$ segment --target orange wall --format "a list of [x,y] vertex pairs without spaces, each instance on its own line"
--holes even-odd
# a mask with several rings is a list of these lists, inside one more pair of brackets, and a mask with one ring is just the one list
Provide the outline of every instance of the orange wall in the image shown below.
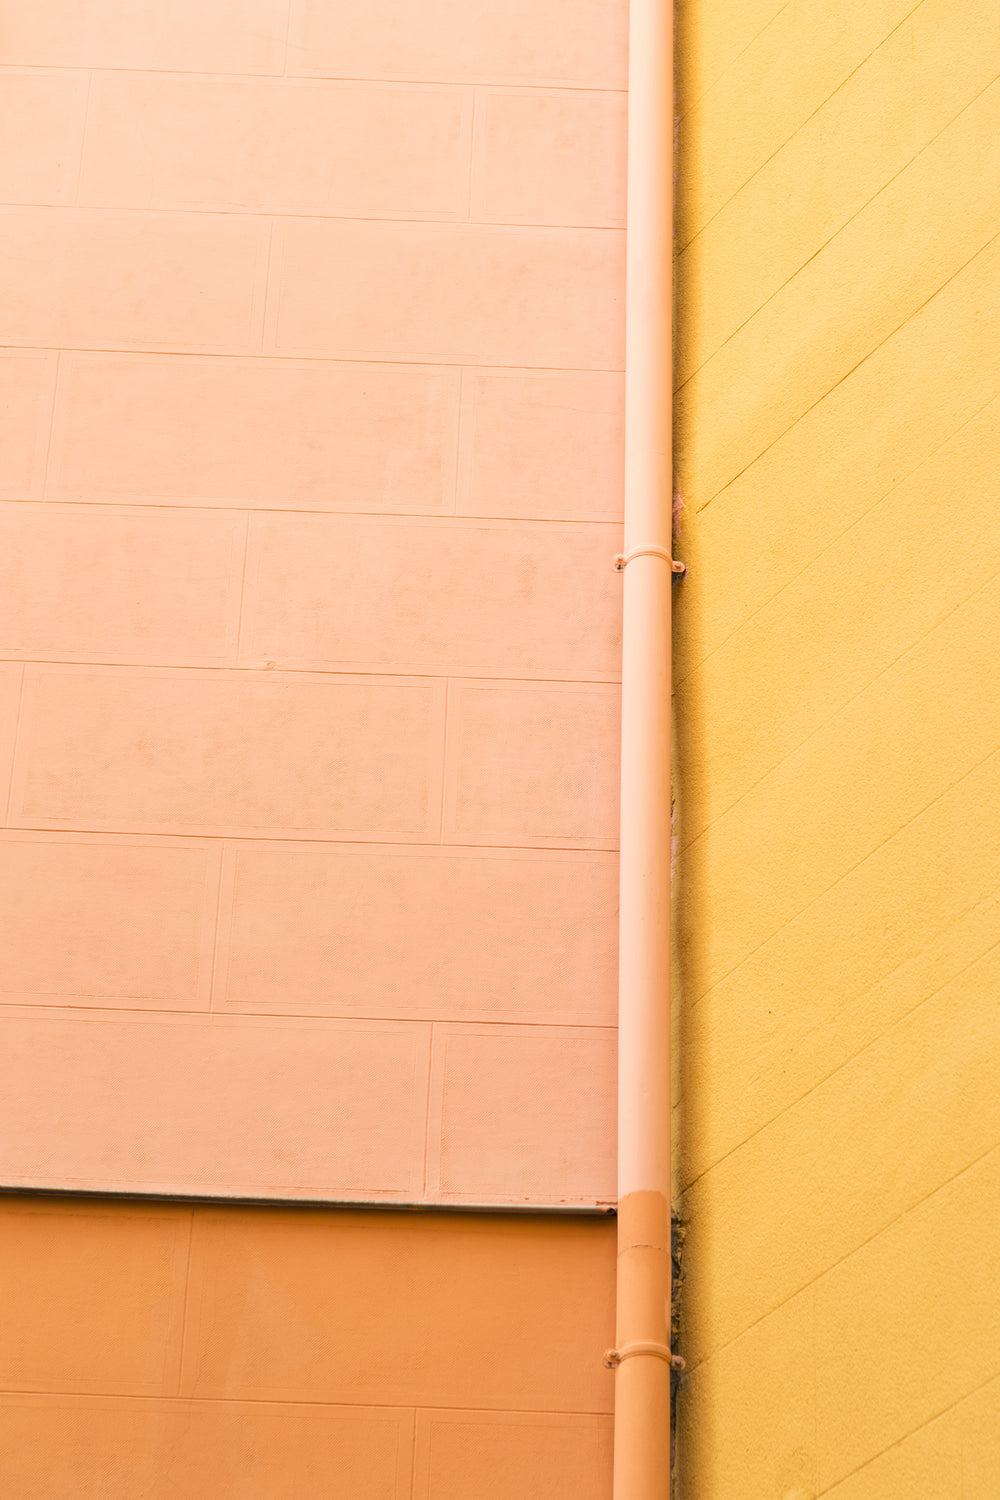
[[0,1491],[14,1500],[53,1500],[57,1496],[163,1500],[282,1500],[323,1494],[360,1500],[519,1500],[529,1474],[536,1493],[558,1500],[603,1500],[610,1488],[612,1377],[595,1353],[613,1341],[614,1224],[599,1220],[488,1220],[470,1216],[215,1208],[10,1198],[0,1201],[0,1272],[6,1307],[0,1338]]
[[8,139],[0,167],[3,388],[0,498],[0,783],[6,795],[0,890],[13,919],[3,983],[10,1082],[0,1106],[0,1183],[364,1200],[594,1203],[614,1198],[615,872],[621,405],[625,6],[622,0],[467,3],[454,0],[183,0],[168,7],[122,0],[1,2],[0,43]]

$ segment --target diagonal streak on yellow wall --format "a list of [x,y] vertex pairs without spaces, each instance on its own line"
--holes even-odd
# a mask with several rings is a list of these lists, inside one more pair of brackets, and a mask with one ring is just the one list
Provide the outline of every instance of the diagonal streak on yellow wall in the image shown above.
[[1000,1459],[1000,1324],[995,1307],[1000,1151],[1000,841],[993,822],[1000,772],[1000,717],[992,684],[1000,613],[1000,567],[996,554],[1000,268],[1000,25],[987,0],[791,0],[788,4],[679,0],[676,425],[681,555],[691,566],[675,612],[678,821],[678,1190],[687,1222],[684,1339],[689,1368],[680,1397],[679,1490],[684,1500],[899,1500],[990,1495]]

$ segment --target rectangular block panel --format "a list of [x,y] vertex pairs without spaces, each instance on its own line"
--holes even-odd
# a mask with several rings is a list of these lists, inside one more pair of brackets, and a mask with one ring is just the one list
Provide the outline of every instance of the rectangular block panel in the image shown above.
[[195,1396],[540,1411],[610,1412],[614,1378],[601,1366],[600,1353],[613,1341],[615,1234],[612,1221],[434,1215],[204,1211],[196,1213],[182,1391]]
[[74,827],[116,831],[334,836],[350,834],[359,839],[437,838],[439,824],[441,747],[443,732],[443,684],[290,676],[50,667],[29,669],[14,801],[18,826]]
[[51,1500],[55,1495],[100,1496],[102,1500],[166,1500],[209,1495],[215,1500],[300,1500],[304,1495],[349,1495],[361,1500],[410,1500],[413,1412],[346,1406],[336,1408],[285,1404],[18,1396],[0,1397],[0,1480],[6,1493],[22,1500]]
[[230,512],[12,503],[0,505],[0,655],[17,658],[119,662],[235,664],[244,558],[245,519]]
[[466,371],[464,375],[458,511],[467,515],[608,520],[620,519],[623,504],[624,430],[623,383],[620,375],[583,372],[538,373]]
[[346,0],[333,9],[323,0],[293,0],[288,57],[288,73],[330,77],[452,79],[461,81],[592,86],[602,88],[624,88],[627,50],[627,10],[622,0],[507,0]]
[[195,0],[173,0],[169,7],[138,4],[133,0],[89,0],[85,7],[74,0],[36,0],[28,7],[15,0],[0,0],[0,61],[36,66],[114,68],[152,68],[165,71],[187,71],[269,73],[282,72],[286,32],[287,0],[216,0],[208,7]]
[[128,1017],[98,1012],[42,1015],[12,1008],[3,1020],[8,1083],[0,1103],[0,1184],[124,1192],[327,1199],[417,1198],[422,1187],[429,1027],[185,1017]]
[[259,348],[269,230],[267,222],[230,215],[147,215],[68,209],[10,209],[0,215],[0,279],[18,292],[0,310],[0,339],[7,343],[76,348],[161,348],[208,352],[248,352]]
[[17,71],[4,69],[0,76],[4,105],[0,128],[0,203],[70,204],[75,199],[83,140],[89,77],[84,71]]
[[472,197],[472,218],[480,221],[528,224],[623,226],[625,222],[626,154],[626,94],[613,92],[517,90],[480,90],[479,95]]
[[44,483],[54,400],[58,356],[54,354],[5,350],[0,355],[0,495],[20,500],[41,496]]
[[241,663],[315,669],[495,674],[508,677],[616,679],[620,674],[621,581],[611,562],[621,544],[618,526],[515,526],[509,523],[363,520],[352,517],[267,515],[252,518]]
[[472,111],[471,91],[456,88],[408,87],[348,82],[315,83],[106,73],[95,77],[81,185],[81,202],[125,207],[247,210],[257,212],[462,219],[467,215]]
[[612,687],[582,684],[513,684],[465,682],[451,685],[445,835],[449,842],[519,846],[614,847],[618,831],[619,739],[619,693]]
[[266,360],[82,355],[63,356],[61,397],[56,415],[50,493],[63,499],[173,501],[287,509],[441,513],[453,509],[460,375],[453,370]]
[[118,1205],[108,1207],[77,1200],[47,1201],[0,1195],[0,1265],[6,1305],[0,1333],[0,1390],[102,1392],[152,1396],[174,1393],[178,1378],[190,1233],[190,1214],[182,1210]]
[[523,1500],[528,1475],[533,1493],[549,1500],[607,1500],[612,1490],[612,1420],[604,1416],[546,1416],[528,1412],[504,1413],[454,1412],[418,1412],[415,1457],[414,1500],[469,1500],[470,1496],[488,1495],[491,1500]]
[[616,1194],[616,1051],[613,1031],[538,1027],[493,1027],[444,1025],[435,1028],[428,1138],[428,1194],[445,1202],[589,1204],[614,1202]]
[[54,1005],[88,1005],[195,1010],[208,1009],[218,893],[220,852],[217,846],[60,835],[7,833],[0,840],[0,906],[5,914],[6,938],[0,981],[0,996],[6,1002]]
[[348,221],[284,220],[275,225],[268,346],[276,354],[499,365],[621,369],[623,360],[624,242],[620,231]]
[[375,1017],[614,1024],[617,983],[617,861],[613,855],[427,851],[241,843],[227,849],[216,1005],[235,1011]]

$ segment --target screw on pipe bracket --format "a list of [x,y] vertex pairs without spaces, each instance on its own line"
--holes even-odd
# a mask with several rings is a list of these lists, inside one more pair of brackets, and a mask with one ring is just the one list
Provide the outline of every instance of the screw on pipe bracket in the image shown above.
[[685,1369],[685,1360],[681,1355],[674,1353],[665,1345],[656,1342],[636,1341],[624,1345],[620,1348],[606,1350],[602,1361],[605,1367],[614,1370],[626,1359],[638,1355],[649,1355],[663,1359],[673,1369],[679,1371]]
[[616,555],[614,561],[616,571],[622,572],[630,561],[639,556],[657,556],[670,563],[672,573],[678,577],[683,576],[687,571],[686,564],[672,558],[670,551],[663,547],[653,544],[649,544],[632,548],[626,553]]

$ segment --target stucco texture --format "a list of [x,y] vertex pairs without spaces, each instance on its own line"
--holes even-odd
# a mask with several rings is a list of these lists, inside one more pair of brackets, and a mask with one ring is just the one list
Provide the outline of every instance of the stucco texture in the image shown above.
[[1000,1260],[1000,1011],[1000,845],[995,824],[998,773],[996,511],[1000,193],[997,189],[1000,41],[994,8],[982,0],[796,0],[679,2],[676,435],[681,554],[690,566],[675,612],[678,821],[677,1189],[687,1228],[678,1492],[687,1500],[898,1500],[992,1496],[1000,1469],[1000,1355],[996,1270]]

